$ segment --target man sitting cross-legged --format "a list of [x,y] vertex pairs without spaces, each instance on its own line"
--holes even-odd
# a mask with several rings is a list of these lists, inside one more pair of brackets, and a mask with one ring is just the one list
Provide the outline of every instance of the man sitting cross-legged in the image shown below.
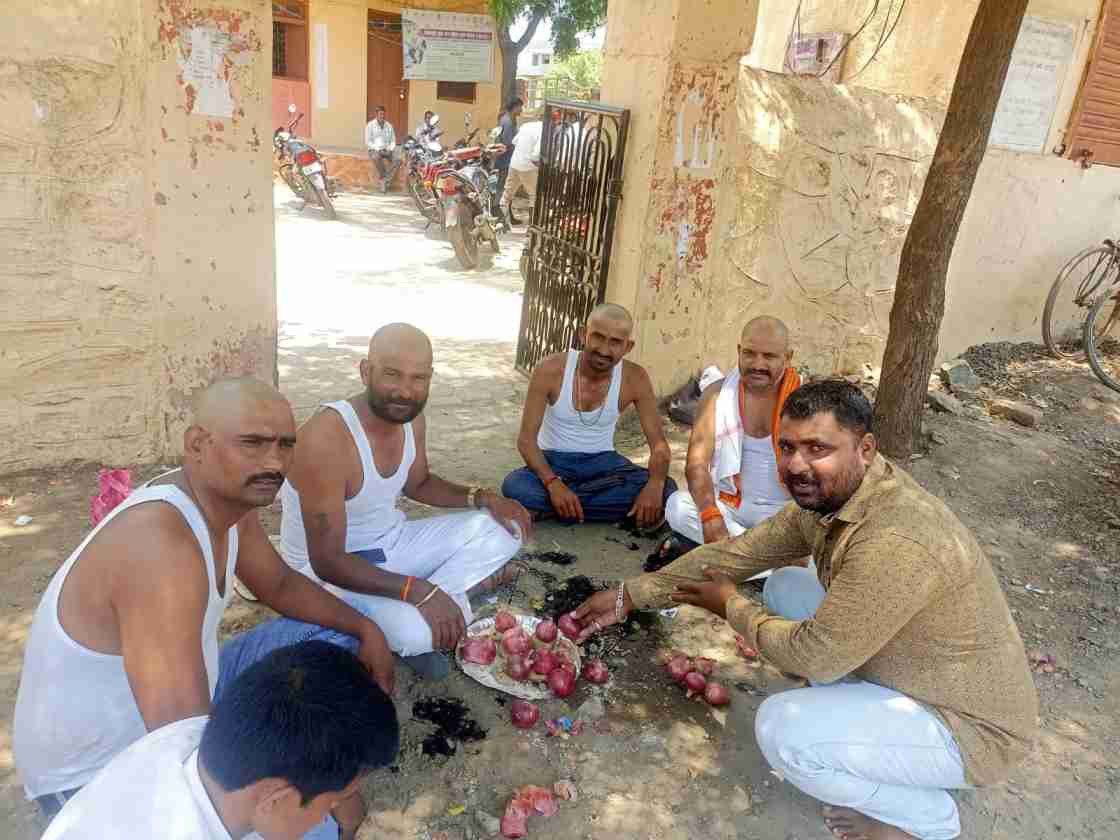
[[170,723],[148,734],[111,761],[55,818],[42,840],[100,840],[104,838],[164,838],[168,840],[238,840],[252,832],[271,840],[297,838],[319,823],[332,808],[355,795],[362,775],[392,762],[398,752],[399,729],[393,705],[351,653],[323,642],[309,642],[278,650],[246,670],[216,701],[209,714]]
[[675,539],[662,549],[665,563],[699,544],[708,544],[739,535],[777,513],[789,500],[789,494],[779,479],[777,465],[779,418],[785,399],[802,383],[796,371],[788,365],[792,357],[787,326],[776,318],[761,316],[750,321],[743,329],[739,343],[737,368],[704,391],[689,442],[686,467],[688,490],[677,491],[666,503],[666,517]]
[[[348,639],[384,690],[392,691],[394,662],[384,636],[372,621],[284,565],[258,521],[256,508],[272,503],[290,464],[297,434],[289,403],[272,386],[250,379],[220,381],[196,395],[191,423],[184,435],[184,465],[138,489],[99,523],[52,578],[35,613],[25,651],[13,728],[14,758],[29,797],[36,798],[47,818],[119,753],[151,731],[174,721],[208,713],[219,676],[218,627],[231,594],[235,571],[268,606],[285,615],[326,626]],[[362,804],[356,797],[340,816],[344,825],[354,825]]]
[[[286,560],[300,572],[324,584],[379,624],[395,652],[412,658],[420,673],[435,677],[447,672],[447,658],[426,656],[434,650],[453,650],[472,615],[469,595],[496,588],[517,570],[508,564],[532,528],[529,515],[521,505],[486,489],[456,485],[430,472],[427,455],[425,407],[432,379],[433,361],[431,343],[423,332],[407,324],[392,324],[377,330],[359,367],[365,392],[327,405],[300,428],[295,464],[282,490],[281,547]],[[319,629],[279,619],[257,630],[243,644],[266,649],[317,635]],[[410,521],[396,505],[401,495],[430,506],[480,509]]]
[[[684,603],[699,606],[724,619],[775,667],[807,678],[814,686],[775,694],[760,705],[754,732],[764,756],[785,779],[825,804],[824,821],[833,834],[846,840],[950,840],[961,833],[957,806],[947,790],[997,782],[1028,755],[1038,730],[1038,699],[1021,639],[996,576],[973,535],[942,502],[879,454],[871,426],[872,408],[858,388],[845,382],[827,381],[804,385],[790,396],[782,410],[780,471],[795,503],[738,538],[696,548],[665,568],[591,597],[573,615],[585,627],[581,638],[624,619],[630,610]],[[737,591],[736,584],[769,567],[779,567],[766,582],[761,604]],[[792,565],[812,551],[817,570]]]
[[[624,307],[602,303],[591,312],[587,322],[584,349],[555,354],[545,358],[531,375],[517,446],[527,466],[510,473],[503,483],[503,494],[519,501],[537,517],[554,514],[567,522],[618,522],[632,515],[639,527],[649,529],[662,523],[665,500],[676,490],[676,483],[668,477],[671,454],[658,412],[652,383],[645,369],[622,358],[633,348],[633,319]],[[649,470],[639,467],[614,450],[614,436],[619,416],[633,404],[650,448]]]

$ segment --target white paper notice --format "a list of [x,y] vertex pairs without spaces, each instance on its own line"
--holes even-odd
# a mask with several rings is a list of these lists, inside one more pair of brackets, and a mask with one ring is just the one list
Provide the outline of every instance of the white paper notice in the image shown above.
[[1019,33],[993,125],[990,144],[1018,151],[1040,153],[1044,152],[1051,125],[1077,39],[1077,27],[1073,24],[1025,16]]
[[327,24],[318,22],[314,27],[315,35],[314,39],[315,101],[316,108],[325,109],[329,107],[328,49]]
[[231,37],[211,27],[195,27],[190,30],[190,54],[180,61],[183,83],[193,88],[193,98],[188,99],[190,113],[218,117],[232,118],[235,106],[231,94],[226,59]]
[[405,79],[475,82],[492,82],[494,75],[494,49],[496,38],[491,17],[483,15],[419,11],[405,8],[402,12],[402,40]]

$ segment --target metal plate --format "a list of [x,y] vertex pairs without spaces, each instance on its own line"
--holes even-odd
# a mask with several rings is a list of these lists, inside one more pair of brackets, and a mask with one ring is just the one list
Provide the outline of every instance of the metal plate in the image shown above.
[[[486,665],[463,662],[461,655],[462,641],[456,649],[455,660],[464,673],[486,686],[526,700],[544,700],[554,696],[546,683],[518,682],[506,675],[504,669],[506,659],[500,643],[500,637],[495,637],[498,653],[493,663]],[[550,647],[566,654],[574,664],[577,680],[582,672],[581,654],[577,645],[558,632],[558,638]],[[476,620],[469,626],[464,639],[488,635],[494,632],[495,616]],[[537,617],[511,613],[534,639],[536,626],[543,620]]]

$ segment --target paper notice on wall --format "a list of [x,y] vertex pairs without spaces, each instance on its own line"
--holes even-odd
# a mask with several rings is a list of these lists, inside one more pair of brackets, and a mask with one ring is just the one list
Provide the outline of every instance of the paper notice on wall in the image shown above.
[[1018,151],[1038,153],[1044,152],[1057,105],[1077,41],[1078,27],[1071,23],[1054,21],[1028,16],[1023,19],[993,124],[990,144]]
[[329,107],[328,45],[328,29],[326,23],[316,23],[314,27],[314,68],[315,90],[315,106],[319,109],[325,109]]
[[485,15],[431,12],[404,9],[402,13],[402,43],[404,55],[404,79],[474,82],[492,82],[494,77],[494,47],[496,38],[491,18]]
[[233,116],[235,105],[231,94],[227,58],[231,42],[230,36],[212,27],[199,27],[189,29],[189,53],[179,58],[183,85],[188,86],[187,113],[226,118]]

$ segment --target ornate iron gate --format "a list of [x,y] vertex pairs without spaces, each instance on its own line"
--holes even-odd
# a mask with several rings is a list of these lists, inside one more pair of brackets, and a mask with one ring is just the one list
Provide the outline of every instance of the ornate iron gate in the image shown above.
[[525,285],[515,367],[527,375],[548,354],[576,347],[581,327],[592,308],[604,300],[617,207],[621,197],[623,161],[630,111],[592,103],[545,99],[540,174],[528,239],[520,262]]

